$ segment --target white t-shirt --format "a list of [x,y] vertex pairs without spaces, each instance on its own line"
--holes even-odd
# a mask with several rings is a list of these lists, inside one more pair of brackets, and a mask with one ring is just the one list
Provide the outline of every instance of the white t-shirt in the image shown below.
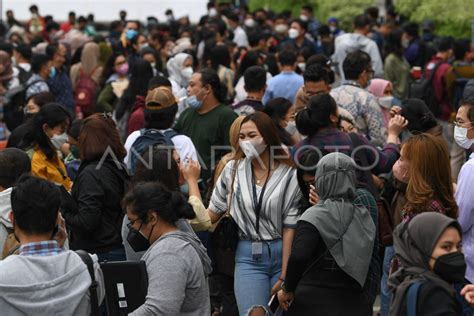
[[[235,91],[236,95],[234,99],[234,104],[236,104],[246,99],[247,97],[247,93],[244,88],[245,84],[244,80],[244,76],[242,76],[238,81],[235,87]],[[268,72],[267,71],[266,78],[267,83],[272,77],[272,75]]]
[[241,28],[243,27],[238,26],[234,31],[234,35],[233,42],[237,44],[238,47],[248,47],[249,45],[248,38],[246,32]]
[[[185,161],[189,157],[194,160],[197,161],[197,155],[195,147],[193,143],[190,138],[184,135],[177,135],[171,139],[177,152],[180,157],[180,161]],[[130,150],[135,141],[141,136],[141,131],[139,130],[130,134],[127,139],[124,146],[127,152],[127,154],[124,159],[124,162],[129,168],[131,163],[130,158]],[[171,129],[165,130],[160,130],[162,133]]]

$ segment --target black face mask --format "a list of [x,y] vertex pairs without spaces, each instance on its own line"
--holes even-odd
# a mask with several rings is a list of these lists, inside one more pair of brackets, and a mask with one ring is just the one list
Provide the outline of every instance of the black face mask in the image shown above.
[[127,238],[127,240],[131,247],[135,252],[140,252],[148,250],[150,246],[150,244],[149,239],[154,228],[154,225],[152,228],[148,237],[148,238],[144,237],[140,232],[141,227],[143,224],[143,222],[140,226],[139,230],[137,230],[130,225],[128,225],[129,231]]
[[444,280],[450,283],[461,283],[464,281],[466,270],[466,264],[464,254],[461,252],[455,252],[447,254],[438,257],[435,262],[433,271]]

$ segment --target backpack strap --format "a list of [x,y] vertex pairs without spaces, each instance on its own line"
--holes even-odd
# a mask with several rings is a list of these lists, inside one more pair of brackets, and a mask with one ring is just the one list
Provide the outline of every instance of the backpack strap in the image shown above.
[[442,64],[446,64],[447,62],[442,61],[437,63],[436,62],[435,66],[430,74],[429,79],[428,77],[428,82],[431,83],[434,79],[436,73],[438,69]]
[[424,283],[420,281],[419,282],[413,283],[409,288],[407,295],[407,316],[416,316],[417,308],[417,301],[418,293],[420,286]]
[[89,288],[90,296],[91,307],[91,311],[90,315],[93,316],[99,316],[100,314],[99,309],[99,305],[97,296],[97,290],[98,284],[95,278],[94,268],[93,263],[93,261],[90,255],[86,251],[82,250],[76,250],[75,252],[82,260],[86,265],[91,278],[91,284]]
[[169,138],[170,140],[176,136],[180,135],[180,133],[179,133],[173,129],[171,129],[164,131],[164,133],[165,137]]

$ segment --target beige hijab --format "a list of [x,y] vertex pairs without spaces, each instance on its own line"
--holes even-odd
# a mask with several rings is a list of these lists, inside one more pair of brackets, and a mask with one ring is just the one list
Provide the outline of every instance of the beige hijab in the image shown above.
[[85,44],[81,54],[81,61],[82,69],[85,73],[90,74],[99,66],[100,50],[99,45],[93,42],[88,42],[90,43]]

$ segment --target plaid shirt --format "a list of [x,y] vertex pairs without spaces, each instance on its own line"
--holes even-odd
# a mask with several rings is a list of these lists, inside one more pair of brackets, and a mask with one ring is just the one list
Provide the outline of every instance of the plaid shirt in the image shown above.
[[[306,148],[315,151],[314,147],[318,148],[323,155],[337,151],[350,156],[354,148],[352,141],[349,135],[335,128],[332,128],[320,131],[314,135],[305,139],[293,147],[292,152],[293,157],[300,159]],[[393,165],[399,157],[399,145],[389,143],[384,146],[382,150],[378,149],[367,140],[364,136],[358,135],[360,144],[364,146],[368,164],[373,165],[376,161],[377,163],[371,171],[376,174],[387,173],[391,171]],[[378,156],[378,163],[377,160],[377,154]]]
[[72,84],[66,68],[61,69],[63,70],[58,70],[56,75],[52,78],[48,77],[47,83],[51,91],[51,93],[55,95],[57,102],[65,106],[66,108],[74,113],[74,98]]
[[364,287],[369,297],[369,299],[372,305],[374,304],[378,291],[381,279],[381,259],[379,255],[379,248],[378,223],[378,211],[376,202],[374,198],[367,190],[363,189],[357,189],[357,195],[354,201],[354,204],[366,207],[369,211],[372,219],[376,227],[376,235],[374,243],[373,251],[366,280]]
[[60,248],[56,240],[49,240],[47,241],[33,242],[23,245],[19,248],[19,255],[26,256],[48,256],[57,255],[63,252],[63,249]]

